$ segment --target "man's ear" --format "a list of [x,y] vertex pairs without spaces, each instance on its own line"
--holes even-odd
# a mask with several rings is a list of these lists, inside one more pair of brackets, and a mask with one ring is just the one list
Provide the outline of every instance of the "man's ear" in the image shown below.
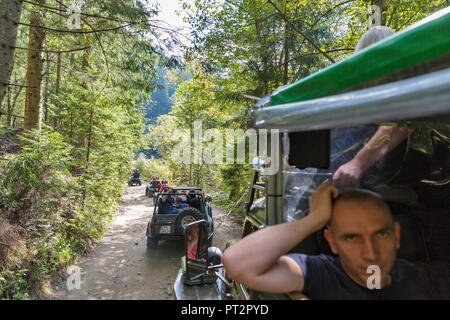
[[337,255],[338,253],[330,230],[328,228],[324,230],[324,236],[328,243],[333,253],[333,254]]
[[400,247],[401,231],[401,227],[399,223],[397,222],[395,222],[394,225],[396,240],[396,249],[399,249]]

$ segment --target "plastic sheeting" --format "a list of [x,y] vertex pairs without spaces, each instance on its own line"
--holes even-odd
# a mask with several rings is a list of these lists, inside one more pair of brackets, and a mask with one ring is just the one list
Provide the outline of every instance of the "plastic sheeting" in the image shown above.
[[[337,171],[342,166],[354,159],[357,154],[362,150],[380,128],[374,124],[370,126],[358,126],[349,128],[331,129],[331,135],[330,166],[333,173]],[[406,137],[399,145],[391,150],[377,161],[369,168],[364,172],[359,180],[350,185],[344,185],[343,187],[363,188],[372,189],[382,184],[387,184],[391,182],[401,169],[401,163],[406,159],[407,145]],[[379,145],[379,147],[389,142],[390,138],[387,134],[393,133],[389,131],[387,132],[371,145]],[[333,181],[338,187],[341,181]]]
[[416,118],[450,114],[450,68],[413,78],[371,88],[323,98],[301,102],[287,104],[256,110],[254,115],[256,128],[277,129],[283,132],[293,132],[335,128],[349,127],[359,124],[381,123],[386,121],[409,120]]
[[312,193],[324,182],[331,178],[331,172],[314,168],[307,168],[303,170],[293,168],[289,170],[283,171],[283,179],[285,183],[283,210],[283,221],[288,222],[294,221],[304,217],[309,211],[309,199]]

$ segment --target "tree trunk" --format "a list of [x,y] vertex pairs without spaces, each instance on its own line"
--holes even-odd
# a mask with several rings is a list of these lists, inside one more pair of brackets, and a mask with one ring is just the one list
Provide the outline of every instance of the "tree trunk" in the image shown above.
[[[30,27],[30,31],[28,48],[33,50],[28,50],[28,57],[26,83],[27,86],[26,91],[24,119],[24,130],[27,131],[36,128],[40,129],[42,121],[42,84],[43,62],[43,49],[45,38],[45,30],[37,27]],[[31,15],[30,24],[38,26],[42,25],[41,13],[37,10],[32,12]],[[37,3],[44,5],[47,0],[36,0]]]
[[11,104],[9,106],[8,104],[7,117],[7,121],[6,126],[8,127],[13,126],[12,121],[13,116],[16,103],[19,96],[23,88],[24,87],[20,87],[17,91]]
[[261,37],[260,30],[258,21],[255,17],[255,26],[257,39],[260,46],[260,50],[262,51],[262,61],[263,67],[261,79],[263,83],[263,96],[267,95],[269,93],[268,72],[268,64],[267,49],[262,36]]
[[[283,81],[283,85],[284,85],[288,84],[289,80],[288,74],[289,75],[288,71],[289,65],[289,41],[288,43],[289,37],[289,27],[287,22],[285,22],[285,33],[284,38],[285,36],[284,43],[284,68]],[[286,12],[285,10],[285,14],[286,16]]]
[[[90,53],[88,49],[86,49],[83,54],[82,61],[82,73],[86,75],[87,78],[87,73],[89,65],[88,59]],[[86,144],[86,132],[82,130],[80,130],[78,137],[78,146],[83,148]],[[86,120],[87,121],[85,113],[85,110],[81,110],[81,114],[80,117],[83,124]],[[86,81],[83,80],[81,85],[86,92],[88,89]],[[82,100],[83,102],[87,102],[87,100],[86,95],[82,94]],[[86,39],[85,37],[85,41],[87,41]]]
[[55,95],[55,99],[54,103],[55,109],[55,113],[56,113],[54,121],[53,126],[55,130],[58,128],[59,124],[58,122],[59,118],[59,113],[60,109],[59,104],[59,100],[58,102],[60,90],[61,76],[62,57],[61,53],[57,53],[57,63],[56,76]]
[[0,105],[2,105],[6,93],[7,83],[9,83],[13,66],[14,58],[14,53],[16,44],[18,28],[18,23],[20,19],[21,10],[23,4],[23,0],[0,0],[0,78]]
[[[54,101],[55,111],[56,114],[54,120],[53,126],[56,131],[58,127],[59,113],[59,100],[58,102],[60,90],[61,74],[62,59],[62,55],[61,53],[57,53],[57,64],[56,75],[55,96],[55,100],[57,101]],[[61,2],[58,9],[63,9],[63,6]],[[62,17],[60,17],[59,20],[60,26],[62,23]]]
[[6,123],[6,127],[9,127],[9,120],[8,118],[9,110],[11,110],[11,104],[12,106],[11,97],[11,87],[9,87],[7,88],[6,101],[6,112],[2,109],[4,108],[0,108],[0,117],[1,119],[2,115],[6,115],[7,116]]
[[48,119],[48,92],[50,76],[50,55],[47,51],[46,58],[46,66],[45,79],[44,100],[43,106],[44,112],[44,122],[47,123]]
[[[92,139],[93,124],[94,112],[92,104],[90,108],[89,123],[89,128],[87,140],[87,145],[85,162],[84,175],[88,174],[90,158]],[[83,183],[82,202],[82,209],[84,212],[86,198],[87,190],[87,186],[86,181],[85,179]]]

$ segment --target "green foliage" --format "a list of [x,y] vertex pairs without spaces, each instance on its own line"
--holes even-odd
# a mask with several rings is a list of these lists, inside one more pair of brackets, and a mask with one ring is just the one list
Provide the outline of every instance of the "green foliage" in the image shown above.
[[19,269],[16,271],[6,270],[0,271],[0,300],[6,299],[27,300],[30,298],[28,291],[29,291],[29,287],[27,277],[28,270],[24,269]]
[[[248,183],[250,170],[248,166],[238,165],[221,165],[201,163],[197,164],[193,162],[193,153],[194,147],[192,139],[195,121],[201,121],[203,130],[216,129],[225,137],[226,129],[244,129],[245,116],[248,112],[252,102],[243,97],[241,92],[237,92],[235,87],[222,81],[220,73],[208,73],[203,71],[198,61],[189,62],[186,73],[172,73],[172,79],[177,85],[177,90],[174,95],[174,105],[171,112],[167,115],[160,116],[154,125],[149,125],[146,139],[152,148],[157,151],[161,159],[156,160],[148,160],[148,167],[154,167],[149,173],[154,176],[153,172],[157,173],[160,177],[169,178],[170,183],[182,186],[198,186],[210,190],[224,190],[230,195],[232,200],[236,200],[245,189]],[[172,158],[174,148],[180,141],[172,138],[177,129],[187,130],[191,144],[191,154],[190,163],[176,164]],[[162,164],[166,166],[164,170],[157,167]],[[202,147],[207,147],[209,143],[204,141]]]
[[[74,261],[77,255],[86,251],[92,241],[101,238],[113,216],[126,182],[132,156],[141,145],[142,118],[131,116],[132,108],[122,99],[97,95],[95,103],[95,115],[89,120],[91,125],[86,125],[84,130],[91,140],[90,147],[79,147],[70,137],[45,127],[41,132],[35,131],[23,138],[24,144],[22,153],[14,156],[10,155],[4,169],[0,187],[0,213],[26,229],[27,251],[22,259],[30,271],[26,274],[15,274],[21,270],[8,270],[7,277],[3,276],[6,290],[2,295],[8,298],[25,298],[41,285],[45,277],[64,268]],[[25,288],[23,282],[28,283]]]
[[166,160],[161,158],[156,159],[154,158],[150,159],[146,159],[144,155],[140,154],[138,159],[134,163],[134,167],[139,169],[141,174],[142,179],[149,181],[154,177],[158,176],[160,179],[164,179],[170,181],[170,182],[174,181],[173,174],[169,167],[170,163]]
[[[18,205],[18,202],[24,200],[32,188],[39,192],[45,190],[53,191],[57,192],[66,188],[66,182],[61,175],[52,175],[54,171],[59,172],[63,175],[68,173],[67,168],[72,160],[69,155],[71,147],[64,140],[64,138],[55,132],[43,131],[41,136],[36,138],[40,140],[32,140],[28,138],[22,138],[26,144],[23,148],[23,152],[19,155],[11,158],[6,163],[5,172],[1,190],[2,206],[14,208]],[[33,132],[32,135],[39,136],[39,132]]]
[[[369,17],[368,11],[370,4],[381,2],[373,0],[338,1],[334,0],[232,0],[228,1],[214,0],[182,0],[185,11],[186,19],[192,27],[197,45],[189,50],[188,56],[197,58],[201,63],[203,69],[209,72],[219,72],[225,77],[222,81],[234,84],[246,93],[261,97],[275,90],[279,86],[299,80],[323,68],[352,54],[359,39],[366,30]],[[442,8],[448,7],[448,1],[413,0],[409,1],[384,0],[383,23],[398,31]]]

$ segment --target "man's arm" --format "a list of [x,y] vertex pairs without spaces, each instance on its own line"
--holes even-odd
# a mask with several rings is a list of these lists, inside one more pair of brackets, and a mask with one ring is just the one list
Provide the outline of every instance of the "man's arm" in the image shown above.
[[326,183],[319,187],[310,198],[310,214],[306,217],[297,221],[269,227],[251,234],[227,249],[223,254],[222,261],[227,274],[234,280],[252,289],[277,293],[284,293],[303,290],[304,282],[303,272],[298,264],[292,259],[284,255],[308,236],[324,227],[331,218],[331,199],[337,197],[338,191],[333,185]]
[[173,189],[169,188],[167,191],[168,194],[162,196],[162,202],[166,202],[166,201],[169,196],[173,191]]
[[357,154],[352,160],[340,166],[333,176],[333,180],[344,186],[353,184],[359,181],[364,172],[369,169],[372,165],[383,157],[408,137],[409,129],[405,127],[385,126],[381,126],[370,140]]

